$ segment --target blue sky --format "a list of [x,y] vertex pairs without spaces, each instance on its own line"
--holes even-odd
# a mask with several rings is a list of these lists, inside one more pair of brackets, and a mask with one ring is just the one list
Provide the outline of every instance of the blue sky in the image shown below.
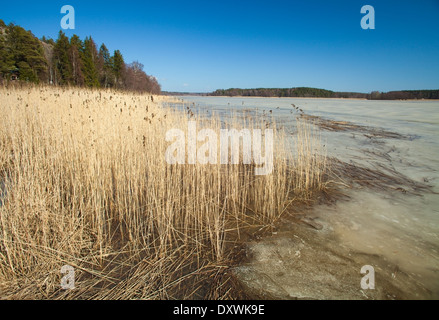
[[[6,23],[13,22],[31,31],[38,37],[45,35],[56,39],[60,29],[61,7],[67,4],[75,8],[76,30],[67,30],[66,35],[78,34],[82,39],[91,34],[97,44],[105,43],[110,50],[120,49],[127,63],[137,60],[144,64],[146,72],[158,78],[163,90],[172,91],[206,92],[222,88],[292,87],[303,86],[317,87],[338,91],[354,91],[363,92],[408,89],[439,89],[439,0],[405,1],[376,0],[292,1],[225,0],[219,1],[114,1],[54,0],[48,1],[3,1],[0,7],[0,16]],[[360,12],[362,5],[372,5],[375,10],[375,30],[363,30],[359,24],[363,16]]]

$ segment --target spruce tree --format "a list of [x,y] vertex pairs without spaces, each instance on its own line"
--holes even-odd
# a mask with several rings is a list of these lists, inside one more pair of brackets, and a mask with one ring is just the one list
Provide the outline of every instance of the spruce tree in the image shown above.
[[106,88],[109,87],[113,86],[114,82],[111,75],[112,73],[112,64],[113,66],[112,58],[107,47],[103,44],[102,44],[99,50],[99,63],[101,67],[100,82],[102,87]]
[[115,81],[115,86],[118,88],[123,88],[124,84],[124,79],[123,79],[125,68],[125,63],[122,55],[120,51],[115,49],[113,59],[113,73]]
[[83,72],[83,60],[82,56],[84,48],[83,47],[83,43],[77,35],[73,35],[70,41],[69,59],[71,63],[73,83],[78,86],[84,86],[85,82]]
[[99,80],[99,76],[97,66],[98,55],[95,43],[91,37],[87,37],[84,41],[82,60],[83,64],[83,70],[85,85],[89,87],[99,87],[100,85]]
[[60,30],[58,38],[55,44],[53,55],[53,60],[55,72],[55,84],[62,85],[68,85],[73,83],[72,66],[70,61],[69,56],[70,45],[68,37]]

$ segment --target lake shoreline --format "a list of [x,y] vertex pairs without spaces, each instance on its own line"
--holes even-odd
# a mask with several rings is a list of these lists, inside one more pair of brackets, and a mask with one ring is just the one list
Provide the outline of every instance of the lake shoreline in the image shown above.
[[339,100],[344,101],[342,100],[363,101],[378,101],[382,102],[389,101],[395,101],[402,102],[407,101],[412,102],[435,101],[433,102],[439,101],[439,99],[390,99],[376,100],[360,98],[340,98],[318,97],[274,97],[252,96],[221,96],[199,95],[192,95],[161,95],[164,97],[176,97],[183,98],[204,97],[209,98],[207,97],[218,98],[246,98],[269,99],[298,99],[321,100]]

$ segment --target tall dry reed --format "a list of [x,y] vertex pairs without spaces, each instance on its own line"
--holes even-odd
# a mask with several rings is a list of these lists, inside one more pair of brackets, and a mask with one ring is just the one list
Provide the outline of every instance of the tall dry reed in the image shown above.
[[[187,130],[188,120],[196,120],[200,130],[207,127],[219,133],[222,123],[217,117],[199,118],[162,106],[165,97],[80,89],[34,87],[24,89],[0,88],[0,181],[2,185],[0,200],[0,298],[95,299],[160,299],[196,297],[208,278],[227,267],[234,242],[246,227],[271,225],[293,201],[305,198],[323,186],[325,169],[324,157],[318,156],[315,149],[315,136],[307,124],[300,124],[293,149],[282,130],[274,129],[274,169],[271,175],[255,176],[252,164],[224,165],[219,164],[169,165],[165,160],[165,152],[170,143],[165,140],[166,132],[172,128]],[[60,289],[61,269],[62,265],[71,265],[75,270],[76,281],[74,290]],[[258,129],[257,122],[244,124],[238,121],[228,124],[238,130],[244,126]]]

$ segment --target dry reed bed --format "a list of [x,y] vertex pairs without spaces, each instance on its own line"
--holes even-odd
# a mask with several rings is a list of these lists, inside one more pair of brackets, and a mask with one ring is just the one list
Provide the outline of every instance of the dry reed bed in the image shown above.
[[[203,297],[216,298],[233,298],[228,289],[215,290],[225,284],[219,280],[232,260],[232,249],[242,230],[249,227],[270,225],[296,201],[311,197],[313,192],[324,188],[325,158],[317,155],[318,142],[308,124],[300,123],[295,147],[290,149],[281,130],[275,130],[274,167],[272,174],[265,176],[254,176],[253,165],[169,165],[165,160],[165,152],[170,143],[165,140],[166,131],[176,127],[186,131],[188,120],[197,120],[198,130],[204,127],[219,131],[221,123],[217,118],[191,119],[187,114],[161,107],[164,97],[105,91],[37,87],[21,89],[0,88],[0,180],[4,185],[0,210],[0,297],[6,299],[165,299]],[[74,267],[76,272],[76,290],[60,289],[61,267],[66,264]],[[237,121],[229,125],[239,130],[243,124]]]

